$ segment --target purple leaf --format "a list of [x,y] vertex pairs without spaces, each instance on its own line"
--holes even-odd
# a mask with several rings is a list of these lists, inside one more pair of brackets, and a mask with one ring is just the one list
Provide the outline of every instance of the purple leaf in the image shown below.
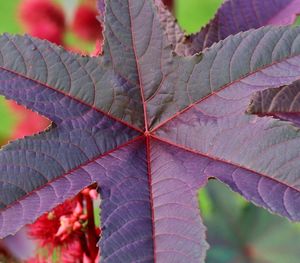
[[191,36],[190,39],[191,45],[186,47],[190,51],[186,51],[187,53],[194,54],[201,51],[205,48],[211,46],[212,44],[224,39],[230,35],[251,29],[256,29],[263,26],[270,25],[291,25],[296,19],[296,15],[300,13],[300,1],[298,0],[241,0],[227,0],[220,8],[217,12],[213,20],[198,33]]
[[290,85],[283,86],[279,88],[275,88],[271,89],[263,90],[255,93],[247,111],[252,114],[261,114],[282,113],[287,112],[291,113],[295,113],[299,112],[300,108],[300,103],[298,99],[300,81],[298,80]]
[[[186,37],[184,33],[176,22],[175,18],[174,17],[169,9],[164,7],[166,4],[170,5],[170,3],[165,3],[166,1],[159,0],[155,0],[155,3],[157,7],[157,13],[162,27],[167,35],[168,40],[175,52],[180,55],[184,55],[189,54],[189,46],[186,42]],[[173,1],[168,1],[171,2]]]
[[277,88],[272,88],[260,91],[255,93],[252,98],[251,102],[247,110],[248,113],[252,114],[256,114],[260,116],[267,116],[269,115],[282,120],[286,120],[292,122],[298,126],[300,126],[300,109],[299,88],[300,83],[298,79],[294,83]]
[[[195,67],[185,90],[181,90],[180,99],[187,95],[191,100],[189,106],[175,110],[176,114],[163,120],[155,129],[156,135],[162,140],[181,148],[209,158],[214,161],[206,170],[208,176],[217,177],[250,200],[270,210],[295,220],[300,220],[299,208],[300,200],[298,181],[299,161],[299,152],[294,146],[300,142],[298,129],[273,119],[245,115],[245,111],[250,100],[252,92],[265,89],[271,86],[277,87],[293,81],[298,78],[300,71],[297,65],[298,55],[288,55],[290,51],[295,51],[297,39],[297,33],[283,28],[264,28],[239,34],[215,45],[210,49],[203,53],[201,61]],[[294,47],[287,53],[284,47],[283,39]],[[165,113],[172,111],[167,109],[169,105],[163,104],[165,109]],[[264,48],[267,43],[269,48],[267,52]],[[284,159],[280,152],[285,152]],[[205,66],[211,70],[204,71]],[[283,53],[288,56],[284,60]],[[195,84],[195,88],[191,84]]]
[[[102,262],[204,262],[207,245],[205,241],[205,230],[198,211],[196,195],[197,189],[204,186],[209,177],[216,177],[253,202],[293,220],[300,220],[299,154],[300,130],[284,122],[266,117],[262,118],[244,114],[253,92],[289,84],[300,78],[300,29],[287,27],[275,28],[267,27],[238,34],[216,44],[202,53],[191,57],[180,56],[173,51],[177,47],[170,36],[165,31],[169,24],[164,19],[162,7],[159,2],[147,0],[111,0],[105,2],[105,31],[104,56],[95,58],[83,57],[66,51],[59,47],[30,37],[4,35],[0,37],[0,93],[51,119],[54,123],[49,129],[37,135],[10,143],[0,151],[0,237],[12,234],[21,227],[93,183],[98,183],[102,201],[102,237],[100,241]],[[98,3],[104,8],[102,0]]]

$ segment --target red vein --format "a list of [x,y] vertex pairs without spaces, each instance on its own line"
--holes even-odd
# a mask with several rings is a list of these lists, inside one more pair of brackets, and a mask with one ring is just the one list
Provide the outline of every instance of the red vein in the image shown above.
[[[131,24],[130,28],[132,29],[131,35],[132,39],[132,45],[133,51],[135,58],[139,80],[141,95],[143,107],[144,115],[144,119],[145,131],[147,134],[148,130],[148,124],[147,109],[146,100],[145,100],[143,83],[142,82],[142,78],[138,61],[137,53],[135,44],[136,42],[134,35],[133,24],[133,19],[131,14],[130,5],[131,7],[130,0],[128,0],[128,12],[130,20],[130,24]],[[145,7],[143,6],[141,9],[142,9]],[[144,3],[145,5],[145,2]]]
[[[106,116],[111,119],[124,125],[139,132],[143,133],[143,131],[139,128],[132,125],[116,117],[111,115],[106,112],[99,109],[94,106],[89,104],[89,103],[83,101],[78,98],[72,96],[72,95],[65,92],[59,89],[56,89],[46,84],[39,81],[23,75],[10,69],[7,69],[2,66],[0,66],[0,69],[9,72],[18,76],[26,79],[36,83],[49,89],[59,93],[65,96],[90,108]],[[14,100],[13,98],[10,100]]]
[[146,136],[146,152],[147,164],[148,182],[150,198],[151,215],[152,225],[152,231],[153,249],[153,257],[154,263],[156,262],[156,251],[155,224],[154,206],[153,202],[152,183],[151,163],[151,146],[150,142],[151,136]]
[[[228,83],[222,87],[217,90],[198,100],[179,111],[159,124],[151,130],[153,132],[157,130],[180,115],[184,113],[195,106],[196,105],[219,93],[224,90],[230,86],[240,82],[245,79],[249,77],[266,69],[281,63],[286,62],[290,59],[295,58],[300,56],[300,54],[295,54],[297,55],[290,56],[283,59],[279,61],[276,61],[263,67],[259,68],[256,70],[247,74],[246,75]],[[297,77],[298,76],[293,77],[296,79]]]
[[85,162],[74,168],[70,170],[66,173],[61,175],[61,176],[56,177],[52,180],[43,185],[38,188],[35,189],[29,193],[18,199],[13,202],[5,207],[4,209],[0,209],[0,212],[2,212],[10,208],[16,204],[21,202],[23,200],[30,196],[34,193],[39,191],[44,188],[53,183],[53,182],[65,177],[72,173],[89,164],[96,161],[96,160],[100,159],[117,151],[135,142],[144,138],[144,135],[140,135],[131,140],[124,143],[115,148],[108,151],[102,154],[98,155],[92,159]]
[[155,135],[151,135],[152,138],[164,143],[178,148],[199,156],[208,158],[214,161],[218,161],[223,163],[225,164],[232,165],[250,172],[274,181],[277,183],[281,184],[296,191],[300,193],[300,189],[298,189],[293,186],[291,186],[284,182],[278,180],[278,179],[271,177],[266,174],[265,174],[258,172],[246,167],[244,167],[236,163],[213,156],[211,156],[202,152],[197,151],[193,149],[185,147],[185,146],[177,144],[173,142],[163,138],[159,137]]

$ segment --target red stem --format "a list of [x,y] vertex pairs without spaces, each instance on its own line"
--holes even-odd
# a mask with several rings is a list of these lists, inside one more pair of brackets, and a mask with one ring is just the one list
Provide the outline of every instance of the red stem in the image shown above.
[[[88,247],[87,237],[86,239],[85,235],[81,235],[80,237],[80,241],[82,249],[88,257],[89,255],[90,257],[89,245]],[[80,192],[77,196],[77,200],[81,205],[81,207],[83,207],[84,195],[81,193]]]
[[2,255],[8,258],[9,257],[10,257],[9,253],[4,244],[5,243],[0,240],[0,255]]
[[89,195],[85,195],[86,206],[87,210],[88,219],[87,230],[87,239],[89,251],[90,252],[86,255],[90,255],[90,259],[94,262],[98,254],[98,250],[97,246],[98,236],[96,235],[96,231],[94,217],[94,211],[93,202],[90,196]]

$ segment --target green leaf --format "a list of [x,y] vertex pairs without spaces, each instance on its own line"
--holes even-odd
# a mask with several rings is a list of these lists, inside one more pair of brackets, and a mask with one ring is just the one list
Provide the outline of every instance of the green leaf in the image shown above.
[[175,6],[176,12],[176,16],[181,27],[188,33],[195,33],[211,19],[212,19],[216,11],[223,1],[221,0],[211,0],[207,1],[195,0],[177,0]]
[[212,216],[203,218],[208,228],[208,241],[211,247],[207,256],[207,263],[233,263],[237,262],[246,263],[298,263],[300,255],[299,247],[300,237],[299,224],[292,224],[286,219],[270,214],[264,210],[253,205],[240,203],[238,196],[216,181],[210,181],[207,187],[207,191],[211,200],[212,204],[215,209],[212,212]]
[[20,33],[21,31],[20,25],[18,20],[16,18],[16,13],[17,7],[19,4],[20,0],[14,0],[12,1],[1,1],[0,4],[1,15],[0,18],[0,32]]
[[0,142],[8,139],[11,135],[11,131],[17,120],[18,119],[14,116],[9,107],[6,100],[5,100],[3,96],[0,96]]

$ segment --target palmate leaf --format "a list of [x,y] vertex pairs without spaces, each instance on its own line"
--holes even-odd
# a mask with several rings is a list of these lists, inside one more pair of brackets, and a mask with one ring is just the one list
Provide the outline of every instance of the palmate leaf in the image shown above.
[[53,125],[47,130],[37,135],[10,143],[0,152],[0,237],[15,233],[19,228],[91,184],[98,183],[102,201],[102,215],[101,262],[203,262],[207,246],[205,239],[205,230],[199,214],[196,195],[197,189],[205,185],[209,177],[216,177],[249,200],[270,210],[294,220],[300,220],[299,152],[300,130],[284,122],[266,117],[262,118],[244,114],[253,92],[292,83],[300,77],[300,28],[263,28],[231,36],[199,54],[189,57],[182,57],[176,54],[164,29],[166,25],[157,9],[160,2],[149,0],[108,0],[104,9],[103,2],[98,1],[105,18],[105,40],[103,57],[89,58],[70,53],[52,44],[26,36],[16,36],[4,35],[0,37],[0,93],[53,120]]

